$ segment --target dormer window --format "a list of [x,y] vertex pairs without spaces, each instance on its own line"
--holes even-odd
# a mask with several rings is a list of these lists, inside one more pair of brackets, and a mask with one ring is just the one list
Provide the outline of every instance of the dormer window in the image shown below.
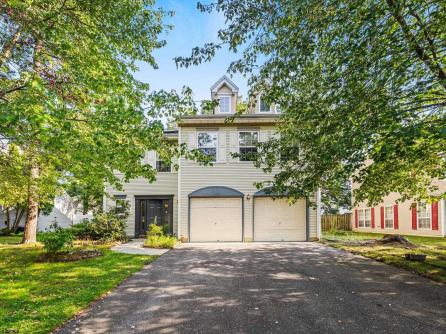
[[219,106],[220,108],[220,113],[231,113],[231,96],[220,96]]
[[270,113],[271,109],[271,106],[264,101],[260,96],[259,99],[259,113]]

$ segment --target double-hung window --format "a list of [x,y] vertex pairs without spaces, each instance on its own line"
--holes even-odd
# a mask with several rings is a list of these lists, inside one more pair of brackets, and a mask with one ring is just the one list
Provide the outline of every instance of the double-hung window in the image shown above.
[[259,112],[262,113],[269,113],[271,110],[270,105],[265,102],[260,96],[259,98]]
[[239,151],[240,161],[254,161],[257,153],[257,149],[258,139],[259,134],[258,131],[240,131],[239,134]]
[[197,135],[198,148],[202,153],[211,158],[211,161],[215,162],[217,159],[217,141],[218,133],[216,132],[198,132]]
[[417,212],[418,228],[423,229],[430,229],[431,227],[431,206],[424,202],[422,202],[417,204]]
[[371,227],[371,209],[369,208],[365,208],[367,209],[358,209],[358,227],[364,228],[367,227]]
[[158,157],[156,161],[156,168],[157,172],[171,172],[171,164],[166,162]]
[[231,113],[231,96],[220,96],[219,101],[220,113]]
[[386,206],[384,209],[384,227],[387,228],[393,229],[394,227],[394,207],[392,206]]

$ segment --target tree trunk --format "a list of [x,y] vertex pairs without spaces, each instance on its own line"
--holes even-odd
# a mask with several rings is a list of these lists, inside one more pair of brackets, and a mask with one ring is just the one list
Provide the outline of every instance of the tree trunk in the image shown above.
[[10,230],[10,221],[9,206],[7,209],[6,207],[4,211],[5,213],[6,226],[8,233]]
[[27,244],[35,243],[37,241],[36,237],[37,233],[37,223],[39,207],[38,200],[38,188],[36,183],[39,176],[39,168],[37,165],[33,164],[30,169],[30,184],[28,188],[28,209],[26,218],[25,229],[23,238],[22,243]]

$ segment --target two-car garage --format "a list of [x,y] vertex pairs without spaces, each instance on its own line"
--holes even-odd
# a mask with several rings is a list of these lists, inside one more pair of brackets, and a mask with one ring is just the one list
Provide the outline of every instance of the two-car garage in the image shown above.
[[[189,242],[237,242],[246,241],[245,235],[251,235],[250,240],[257,241],[303,241],[307,239],[306,203],[305,199],[298,200],[295,204],[289,205],[286,199],[274,199],[263,191],[256,192],[250,200],[248,210],[252,210],[252,222],[245,222],[246,215],[244,194],[234,189],[220,186],[199,189],[189,194]],[[247,227],[253,231],[247,231]]]

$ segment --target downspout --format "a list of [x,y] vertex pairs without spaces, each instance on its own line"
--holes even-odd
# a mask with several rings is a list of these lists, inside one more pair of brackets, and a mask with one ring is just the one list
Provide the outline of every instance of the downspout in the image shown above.
[[191,240],[191,231],[190,226],[191,228],[190,215],[191,217],[190,207],[191,199],[189,195],[188,200],[188,241],[190,244]]
[[316,206],[317,214],[316,223],[317,237],[319,241],[321,238],[321,190],[320,187],[317,191],[317,208]]

